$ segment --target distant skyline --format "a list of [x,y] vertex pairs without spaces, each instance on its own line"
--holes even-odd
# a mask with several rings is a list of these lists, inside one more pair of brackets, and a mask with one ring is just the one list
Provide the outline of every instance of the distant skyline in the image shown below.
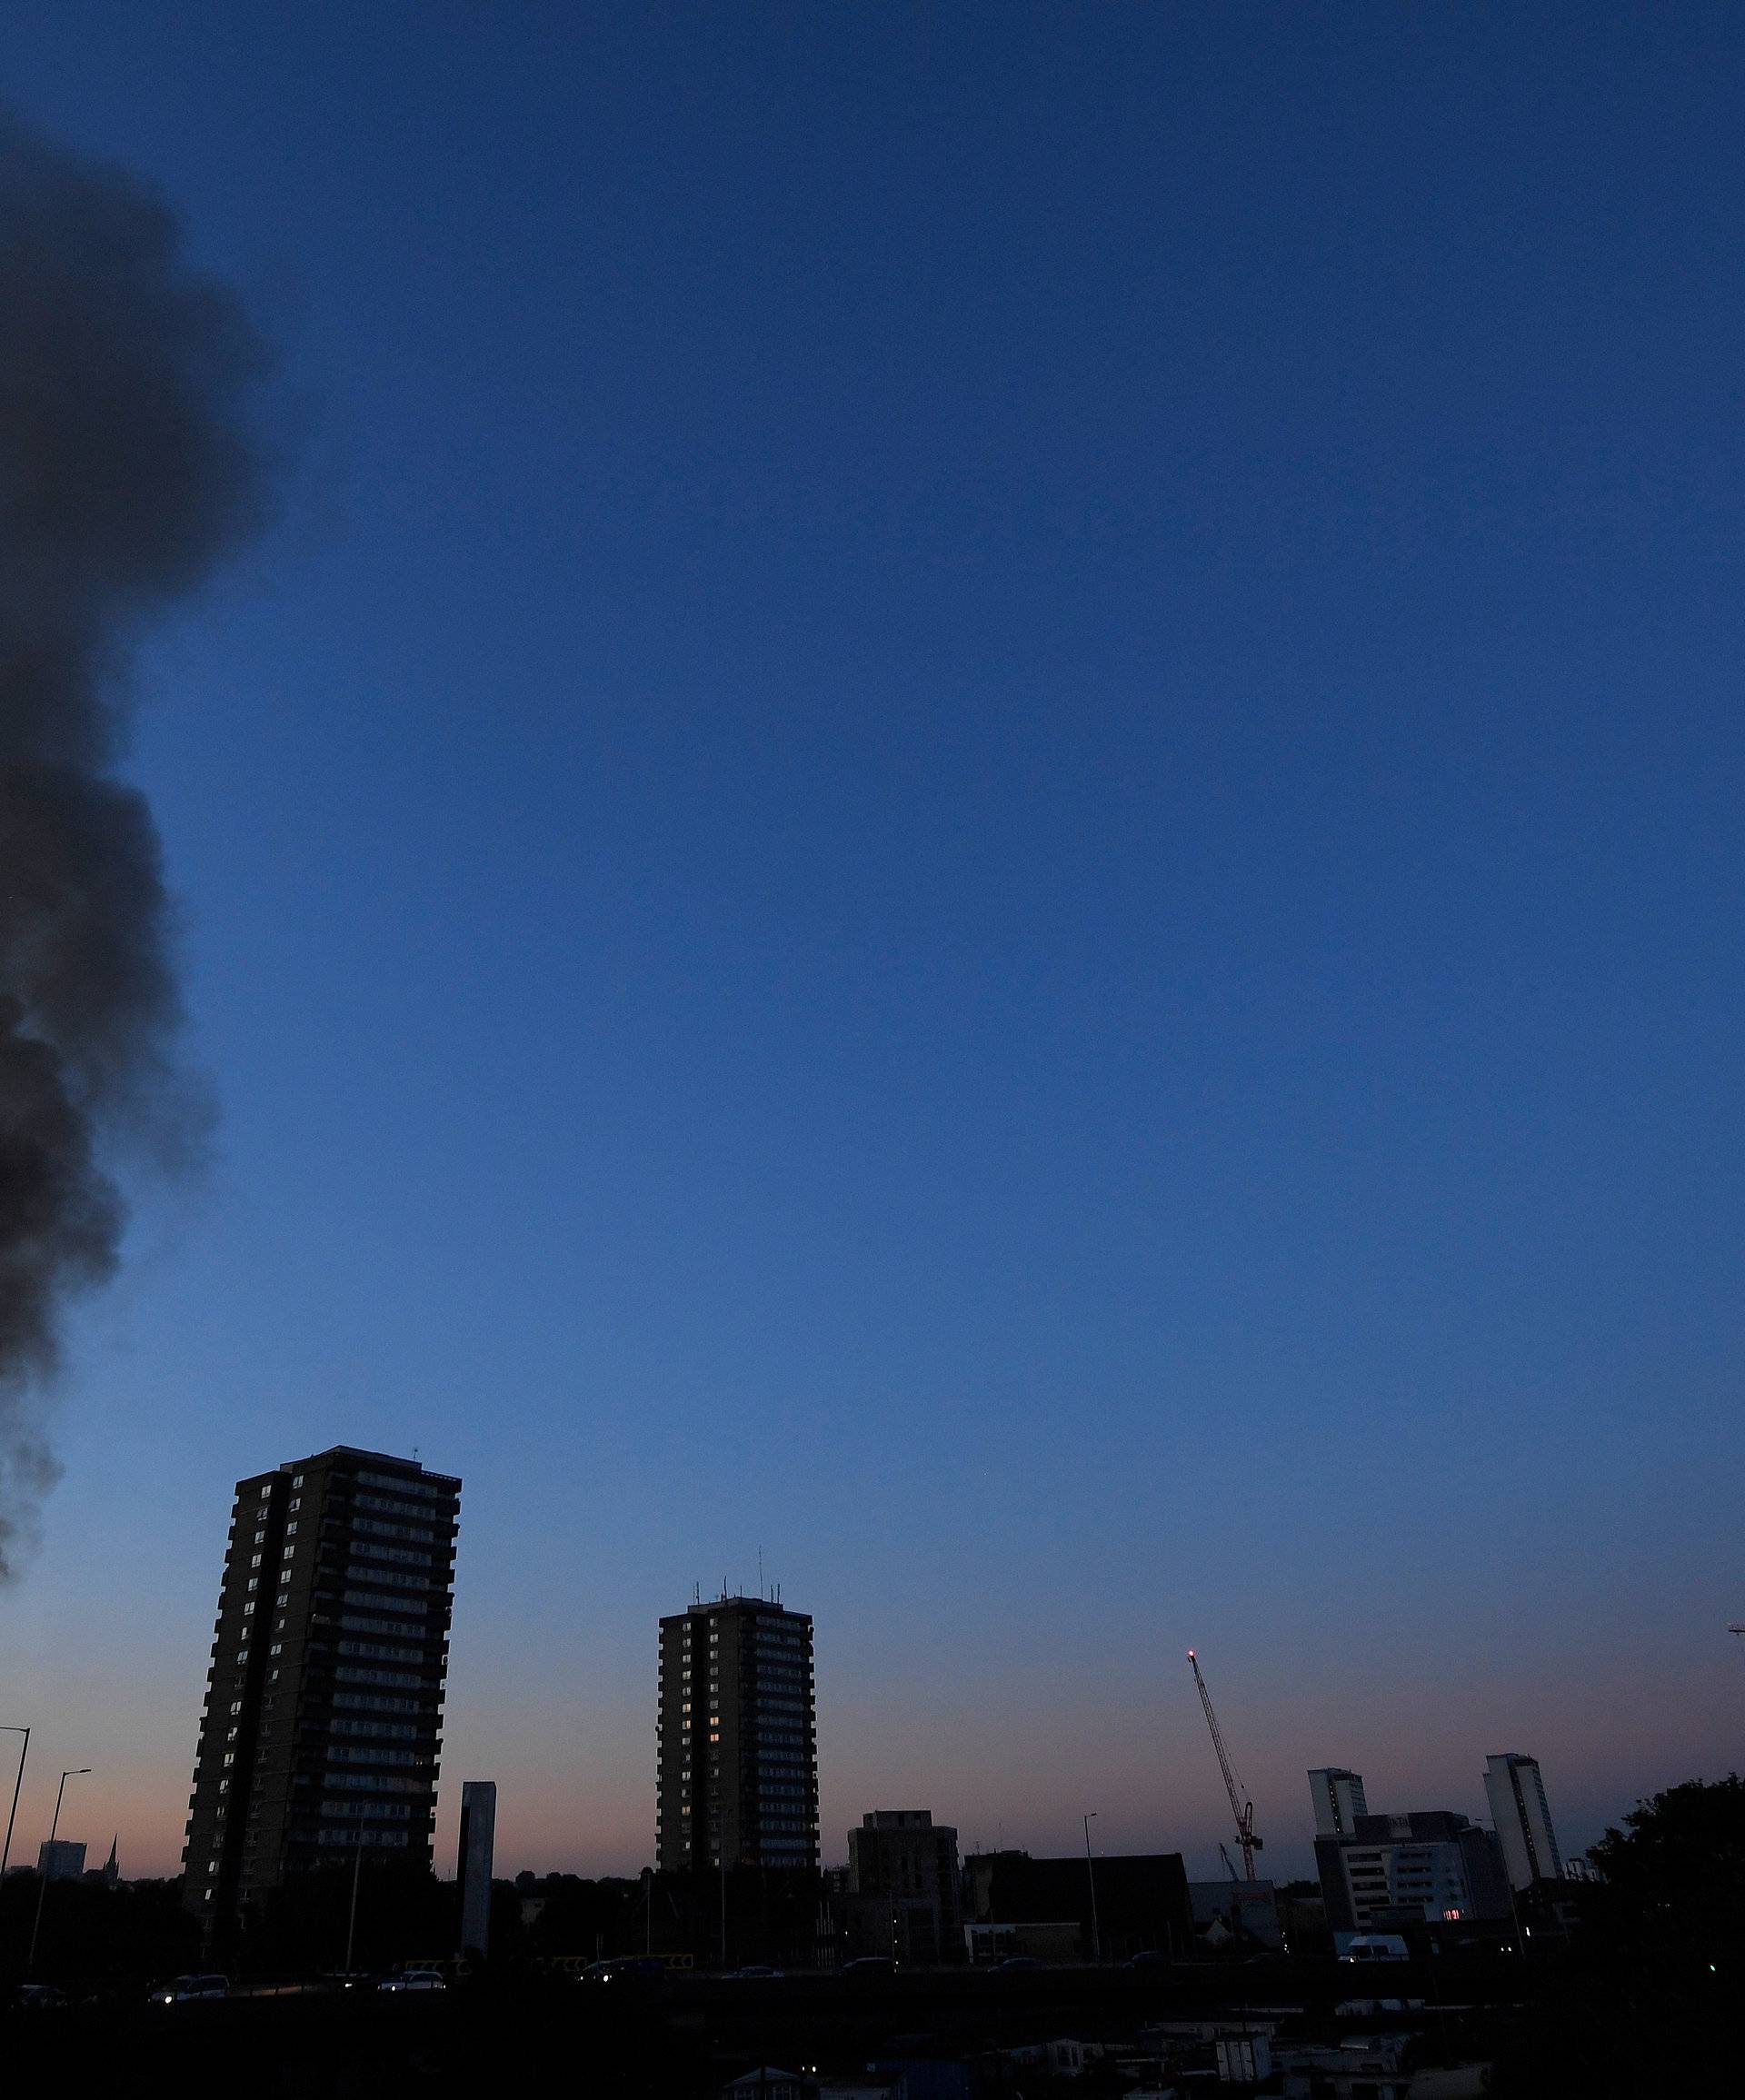
[[1071,1851],[1088,1809],[1108,1851],[1177,1848],[1205,1876],[1231,1836],[1184,1653],[1198,1648],[1276,1874],[1311,1872],[1309,1767],[1361,1771],[1372,1806],[1483,1810],[1487,1755],[1536,1756],[1566,1855],[1652,1789],[1734,1767],[1745,1708],[1740,1288],[1741,283],[1745,20],[1713,5],[903,7],[218,7],[12,10],[4,95],[24,120],[157,184],[275,345],[285,479],[277,520],[194,612],[149,644],[129,772],[157,811],[187,965],[188,1045],[222,1111],[210,1173],[140,1190],[120,1274],[69,1336],[42,1550],[0,1598],[5,1721],[35,1727],[14,1857],[35,1858],[61,1766],[77,1766],[61,1829],[137,1874],[175,1871],[233,1482],[335,1442],[404,1453],[464,1478],[437,1861],[450,1872],[462,1779],[498,1781],[497,1867],[633,1873],[653,1857],[656,1626],[692,1596],[772,1578],[815,1622],[823,1857],[870,1808],[924,1806],[976,1846]]

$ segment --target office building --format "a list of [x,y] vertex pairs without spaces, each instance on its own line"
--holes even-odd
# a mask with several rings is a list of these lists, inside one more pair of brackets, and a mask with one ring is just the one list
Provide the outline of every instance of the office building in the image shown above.
[[1539,1881],[1562,1879],[1563,1871],[1537,1759],[1516,1753],[1490,1755],[1483,1777],[1487,1799],[1511,1886],[1520,1891]]
[[927,1810],[878,1810],[865,1815],[861,1826],[848,1833],[849,1861],[844,1910],[850,1955],[888,1955],[899,1962],[927,1964],[961,1960],[964,1953],[957,1829],[934,1824]]
[[37,1872],[45,1880],[52,1882],[79,1880],[84,1874],[87,1848],[85,1843],[57,1839],[45,1840],[38,1848]]
[[1431,1811],[1395,1815],[1360,1815],[1350,1836],[1318,1835],[1314,1843],[1329,1927],[1334,1932],[1387,1932],[1428,1923],[1468,1923],[1509,1916],[1509,1888],[1493,1836],[1454,1811]]
[[340,1446],[237,1483],[184,1851],[184,1903],[211,1932],[248,1912],[288,1876],[330,1862],[375,1857],[429,1866],[452,1600],[452,1574],[461,1483],[404,1458]]
[[1361,1775],[1340,1767],[1311,1769],[1308,1775],[1314,1806],[1316,1836],[1348,1836],[1353,1833],[1356,1818],[1368,1813],[1363,1781]]
[[485,1959],[489,1953],[496,1791],[494,1781],[470,1780],[463,1782],[458,1836],[457,1868],[461,1898],[461,1953]]
[[812,1619],[768,1599],[724,1597],[661,1620],[657,1727],[657,1858],[662,1870],[741,1866],[816,1867],[819,1854]]

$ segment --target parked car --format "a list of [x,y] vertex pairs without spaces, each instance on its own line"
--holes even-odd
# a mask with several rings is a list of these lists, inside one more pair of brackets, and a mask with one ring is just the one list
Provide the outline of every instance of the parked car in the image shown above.
[[406,1970],[383,1979],[376,1986],[378,1991],[390,1994],[441,1991],[447,1988],[446,1980],[440,1972],[426,1968]]
[[668,1973],[668,1964],[659,1956],[610,1957],[591,1964],[581,1971],[577,1981],[588,1985],[632,1982],[648,1984],[662,1978]]
[[1172,1966],[1172,1957],[1166,1951],[1159,1949],[1143,1949],[1136,1952],[1128,1958],[1123,1966],[1129,1970],[1145,1972],[1166,1969]]
[[35,1982],[22,1982],[16,1987],[14,2002],[20,2010],[44,2011],[65,2008],[70,2002],[65,1993],[50,1984]]
[[1036,1971],[1041,1966],[1034,1957],[1016,1954],[994,1964],[988,1973],[995,1975],[1009,1975]]
[[744,1966],[731,1973],[731,1980],[768,1980],[781,1978],[783,1972],[770,1966],[754,1964]]
[[843,1964],[839,1973],[845,1977],[889,1976],[895,1973],[896,1965],[892,1956],[872,1955],[855,1957]]
[[148,2003],[166,2005],[225,1999],[230,1995],[230,1980],[222,1975],[209,1974],[191,1974],[175,1977],[166,1984],[155,1986],[148,1996]]

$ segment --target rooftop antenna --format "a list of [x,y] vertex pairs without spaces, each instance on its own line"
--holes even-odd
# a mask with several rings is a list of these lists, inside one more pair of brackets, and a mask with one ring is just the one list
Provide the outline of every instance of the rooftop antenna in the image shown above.
[[763,1557],[763,1549],[760,1544],[757,1551],[759,1583],[759,1594],[761,1601],[767,1601],[764,1577]]

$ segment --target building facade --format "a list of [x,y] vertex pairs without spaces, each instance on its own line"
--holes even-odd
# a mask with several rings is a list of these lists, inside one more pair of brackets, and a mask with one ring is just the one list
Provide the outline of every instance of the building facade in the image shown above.
[[38,1850],[37,1871],[42,1879],[52,1882],[78,1880],[85,1875],[87,1846],[85,1842],[55,1838],[43,1841]]
[[724,1597],[661,1620],[657,1736],[657,1857],[662,1870],[722,1866],[817,1866],[819,1847],[813,1624],[811,1617],[767,1599]]
[[1517,1891],[1541,1881],[1562,1879],[1563,1866],[1553,1829],[1538,1760],[1517,1753],[1490,1755],[1483,1778],[1487,1799],[1511,1885]]
[[880,1810],[866,1814],[861,1826],[850,1831],[845,1912],[848,1947],[851,1955],[888,1955],[898,1962],[929,1965],[963,1959],[962,1891],[956,1828],[933,1824],[930,1810]]
[[453,1567],[461,1483],[406,1459],[341,1446],[238,1482],[232,1518],[184,1850],[184,1903],[211,1932],[246,1915],[289,1874],[372,1856],[429,1866],[453,1593]]
[[1358,1816],[1350,1836],[1317,1836],[1315,1852],[1330,1928],[1335,1932],[1387,1932],[1428,1923],[1467,1923],[1508,1916],[1510,1907],[1508,1885],[1494,1837],[1463,1816],[1449,1810]]
[[1353,1833],[1356,1817],[1368,1815],[1363,1779],[1358,1773],[1340,1767],[1311,1769],[1308,1775],[1314,1806],[1316,1836],[1348,1836]]
[[461,1954],[485,1959],[489,1954],[497,1786],[490,1780],[463,1781],[457,1850],[457,1871],[461,1897]]

